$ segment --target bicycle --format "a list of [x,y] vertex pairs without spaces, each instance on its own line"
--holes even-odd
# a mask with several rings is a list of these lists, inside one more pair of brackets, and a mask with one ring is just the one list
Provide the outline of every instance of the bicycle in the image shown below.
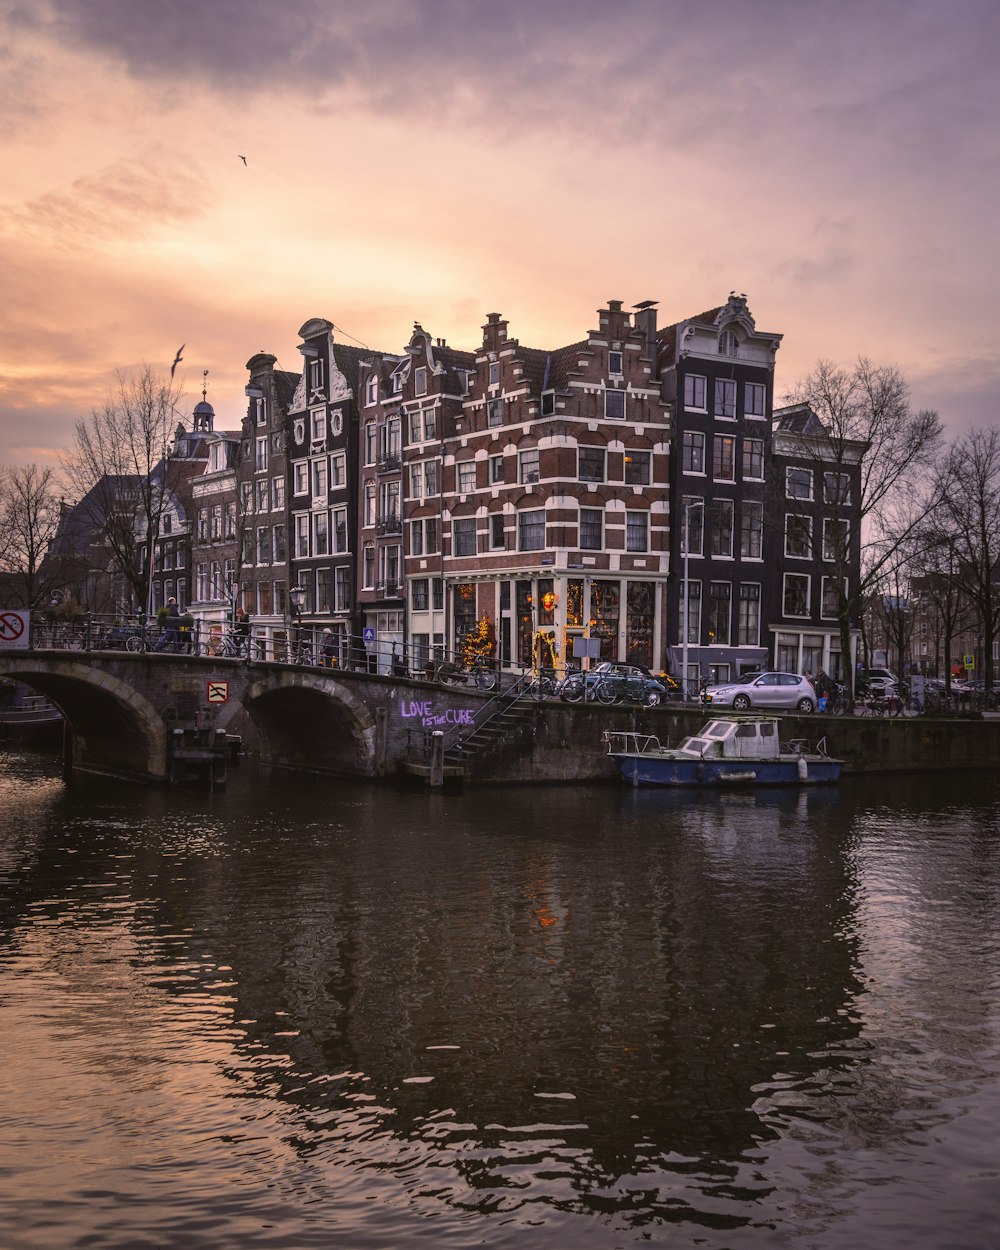
[[531,698],[537,701],[542,701],[558,693],[559,684],[555,677],[555,669],[541,669],[537,673],[533,673],[526,683],[526,689]]
[[495,689],[499,682],[499,674],[483,660],[476,658],[468,668],[461,667],[449,661],[443,661],[437,664],[433,678],[445,685],[467,686],[474,685],[480,689],[489,691]]

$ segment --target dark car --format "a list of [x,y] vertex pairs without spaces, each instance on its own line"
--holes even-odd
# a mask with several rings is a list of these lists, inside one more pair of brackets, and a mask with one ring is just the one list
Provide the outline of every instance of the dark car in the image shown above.
[[574,702],[595,699],[603,703],[635,702],[654,707],[679,691],[678,682],[667,674],[654,675],[643,665],[620,662],[604,661],[588,671],[570,674],[560,686],[560,695],[565,701]]

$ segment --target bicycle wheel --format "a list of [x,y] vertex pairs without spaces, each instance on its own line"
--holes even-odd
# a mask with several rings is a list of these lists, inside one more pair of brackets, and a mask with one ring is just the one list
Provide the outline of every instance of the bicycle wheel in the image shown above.
[[596,698],[602,705],[610,705],[621,700],[621,692],[615,688],[608,682],[601,682],[596,685],[594,692]]
[[542,701],[546,696],[543,679],[540,677],[535,677],[529,682],[527,690],[530,697],[536,701]]
[[499,679],[497,672],[493,669],[486,667],[481,667],[476,670],[476,683],[479,688],[490,691],[496,688]]

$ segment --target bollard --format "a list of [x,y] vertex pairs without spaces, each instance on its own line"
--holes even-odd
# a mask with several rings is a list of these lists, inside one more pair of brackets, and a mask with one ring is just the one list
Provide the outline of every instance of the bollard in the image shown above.
[[431,738],[430,787],[442,787],[444,783],[444,736],[442,731],[433,731]]

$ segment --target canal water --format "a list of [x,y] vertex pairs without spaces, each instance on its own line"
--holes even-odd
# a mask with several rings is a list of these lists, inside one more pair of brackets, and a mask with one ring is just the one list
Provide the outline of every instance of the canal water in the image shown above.
[[634,1247],[987,1250],[1000,1240],[1000,784],[995,776],[863,778],[805,793],[671,794],[612,787],[472,790],[449,796],[240,772],[227,792],[212,795],[89,782],[67,789],[47,759],[0,755],[0,1243],[6,1250],[259,1248],[594,1250]]

